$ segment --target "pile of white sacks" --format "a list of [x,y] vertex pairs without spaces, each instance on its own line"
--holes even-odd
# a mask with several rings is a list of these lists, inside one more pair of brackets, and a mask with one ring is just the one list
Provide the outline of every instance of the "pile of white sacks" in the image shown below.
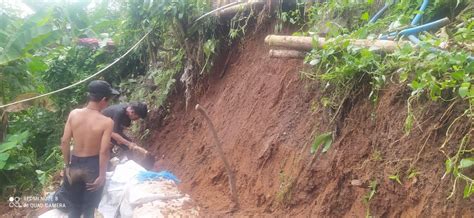
[[[139,217],[139,218],[146,217],[195,217],[199,216],[199,208],[191,204],[191,200],[188,195],[183,194],[179,191],[175,182],[171,180],[161,179],[139,182],[136,176],[142,171],[146,171],[145,169],[133,161],[129,160],[124,163],[119,164],[113,172],[108,172],[103,196],[98,209],[99,214],[106,218],[120,217],[124,218]],[[40,218],[55,217],[67,217],[67,215],[58,210],[52,210],[40,216]]]

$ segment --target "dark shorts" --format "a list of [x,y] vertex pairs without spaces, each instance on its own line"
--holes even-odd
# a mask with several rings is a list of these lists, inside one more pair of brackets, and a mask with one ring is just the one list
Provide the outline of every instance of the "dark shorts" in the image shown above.
[[61,202],[65,203],[70,217],[80,217],[82,213],[86,217],[93,217],[95,208],[97,208],[102,197],[103,187],[95,191],[88,191],[86,188],[86,183],[93,183],[99,175],[99,155],[88,157],[78,157],[73,155],[71,158],[71,164],[69,168],[69,174],[71,178],[71,184],[64,175],[64,180],[62,185],[56,194]]

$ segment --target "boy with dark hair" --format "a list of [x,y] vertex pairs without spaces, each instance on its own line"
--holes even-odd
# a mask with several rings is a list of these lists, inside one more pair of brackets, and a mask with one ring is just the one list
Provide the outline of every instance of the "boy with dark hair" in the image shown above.
[[[86,107],[71,111],[66,122],[63,135],[61,141],[61,148],[64,159],[65,170],[64,171],[64,181],[61,189],[63,190],[62,195],[68,203],[68,209],[69,217],[94,217],[94,210],[98,207],[101,197],[105,180],[107,165],[109,160],[110,142],[112,132],[114,124],[113,120],[101,114],[100,111],[106,107],[110,98],[120,93],[111,87],[109,83],[101,80],[91,81],[88,87],[88,103]],[[71,138],[74,142],[73,150],[71,154],[70,146]]]

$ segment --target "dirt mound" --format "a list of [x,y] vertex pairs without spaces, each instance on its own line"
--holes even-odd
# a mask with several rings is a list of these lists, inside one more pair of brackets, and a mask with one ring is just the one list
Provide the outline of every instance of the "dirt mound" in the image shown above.
[[[410,92],[404,86],[392,85],[381,91],[378,104],[374,104],[368,100],[369,87],[363,86],[357,94],[347,101],[338,120],[338,135],[329,151],[323,154],[310,155],[310,146],[315,135],[333,130],[329,122],[331,118],[328,110],[321,105],[319,89],[314,83],[302,79],[299,72],[305,68],[301,60],[269,59],[268,49],[263,42],[270,30],[261,30],[243,43],[233,47],[233,54],[224,77],[220,78],[221,65],[203,84],[206,88],[196,102],[205,108],[217,129],[222,142],[224,151],[236,173],[241,209],[234,215],[253,215],[257,214],[313,216],[324,217],[365,216],[368,211],[374,216],[467,216],[474,214],[474,199],[462,199],[462,187],[452,200],[446,200],[453,182],[448,179],[440,180],[444,172],[443,155],[437,150],[444,137],[445,127],[437,129],[432,128],[440,119],[446,105],[426,105],[424,113],[417,115],[420,125],[415,127],[409,136],[404,137],[403,126],[406,116],[406,98]],[[230,196],[227,178],[223,164],[214,151],[212,136],[203,118],[194,110],[185,110],[184,97],[178,97],[172,102],[171,113],[153,133],[151,151],[161,159],[155,164],[158,169],[172,170],[183,182],[180,188],[191,196],[204,210],[204,214],[224,214],[230,204]],[[455,108],[445,120],[453,120],[460,112]],[[398,175],[401,185],[388,177]],[[364,204],[364,196],[369,196],[372,190],[373,197]]]

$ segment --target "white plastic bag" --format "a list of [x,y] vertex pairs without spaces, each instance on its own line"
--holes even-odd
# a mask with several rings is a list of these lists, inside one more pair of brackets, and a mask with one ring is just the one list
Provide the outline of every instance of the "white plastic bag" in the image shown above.
[[118,165],[113,172],[108,172],[105,186],[103,196],[98,209],[101,214],[106,218],[114,218],[116,213],[119,209],[120,204],[124,198],[124,195],[128,187],[132,186],[137,183],[136,176],[140,171],[145,171],[145,169],[135,162],[131,160],[127,161]]
[[52,209],[54,210],[50,210],[43,214],[37,217],[40,218],[68,218],[68,214],[58,209]]

